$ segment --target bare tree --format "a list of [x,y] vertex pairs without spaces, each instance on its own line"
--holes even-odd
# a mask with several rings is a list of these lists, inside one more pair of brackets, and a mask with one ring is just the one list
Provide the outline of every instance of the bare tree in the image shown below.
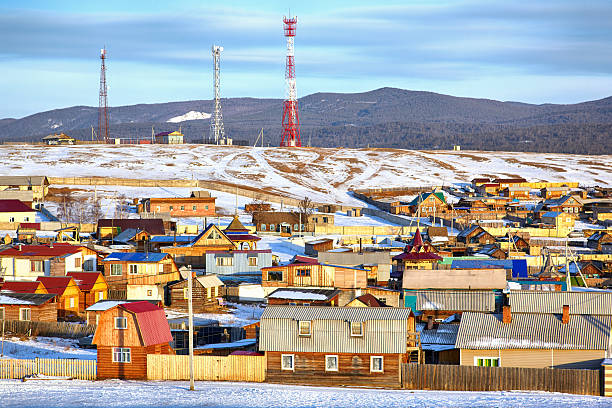
[[300,216],[302,224],[308,225],[310,216],[314,212],[315,206],[311,199],[308,197],[306,197],[298,203],[298,213]]

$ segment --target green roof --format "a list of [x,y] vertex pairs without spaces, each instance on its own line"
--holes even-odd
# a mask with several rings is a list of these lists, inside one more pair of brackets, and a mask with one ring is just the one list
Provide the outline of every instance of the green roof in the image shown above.
[[446,204],[445,198],[442,192],[430,192],[428,193],[424,193],[420,194],[411,201],[408,205],[413,206],[423,202],[428,199],[431,194],[433,194],[437,197],[444,203]]

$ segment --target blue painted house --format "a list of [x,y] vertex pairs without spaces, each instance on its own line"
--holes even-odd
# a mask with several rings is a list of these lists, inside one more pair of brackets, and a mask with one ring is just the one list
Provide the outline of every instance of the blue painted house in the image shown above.
[[222,251],[210,251],[206,252],[206,274],[228,275],[239,274],[254,274],[261,275],[261,268],[272,266],[272,251],[268,249],[266,250],[244,250]]

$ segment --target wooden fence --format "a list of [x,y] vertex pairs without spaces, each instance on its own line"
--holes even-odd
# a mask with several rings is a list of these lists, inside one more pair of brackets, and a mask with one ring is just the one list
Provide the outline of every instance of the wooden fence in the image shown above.
[[43,359],[37,358],[32,360],[0,359],[0,379],[20,379],[37,374],[41,375],[57,377],[66,377],[84,380],[96,380],[97,364],[96,360],[62,359]]
[[403,364],[402,369],[402,385],[404,389],[461,391],[504,391],[517,390],[557,392],[588,395],[602,395],[601,370],[593,370],[501,367],[484,367],[424,364]]
[[[266,356],[232,355],[227,356],[194,356],[194,378],[198,381],[231,381],[254,382],[265,382]],[[147,379],[152,380],[189,380],[189,357],[185,355],[166,355],[148,354],[147,359]]]
[[43,336],[67,338],[77,338],[86,337],[95,333],[96,325],[85,325],[76,323],[62,322],[48,322],[28,321],[6,320],[5,325],[5,331],[10,334],[32,336]]

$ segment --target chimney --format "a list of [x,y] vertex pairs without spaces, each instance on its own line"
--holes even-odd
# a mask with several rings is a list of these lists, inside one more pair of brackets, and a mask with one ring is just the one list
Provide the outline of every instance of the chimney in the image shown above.
[[510,324],[512,320],[511,312],[511,308],[509,305],[505,305],[504,307],[503,305],[503,313],[502,322],[505,324]]
[[22,250],[22,246],[21,242],[18,246],[18,250],[21,251]]
[[432,330],[434,327],[434,323],[433,316],[429,315],[427,319],[427,330]]
[[568,324],[570,320],[569,307],[569,305],[563,305],[562,320],[562,324]]

